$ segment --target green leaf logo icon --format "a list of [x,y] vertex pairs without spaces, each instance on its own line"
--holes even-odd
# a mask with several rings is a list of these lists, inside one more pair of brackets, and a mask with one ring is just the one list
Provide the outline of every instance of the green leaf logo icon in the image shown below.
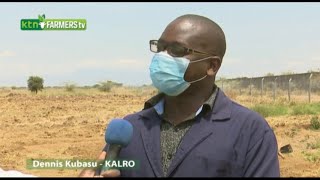
[[41,15],[38,15],[39,21],[40,21],[39,26],[40,24],[41,29],[43,29],[46,23],[44,22],[45,18],[45,17],[44,13],[41,17]]
[[41,15],[38,15],[38,18],[40,22],[43,22],[45,20],[45,16],[44,13],[41,17]]

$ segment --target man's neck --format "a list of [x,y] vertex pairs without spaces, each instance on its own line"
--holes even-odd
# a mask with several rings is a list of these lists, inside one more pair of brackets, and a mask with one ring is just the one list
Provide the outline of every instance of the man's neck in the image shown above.
[[213,92],[214,88],[212,87],[204,88],[190,87],[187,91],[178,96],[173,97],[171,96],[165,96],[164,113],[164,118],[168,120],[174,125],[180,124],[181,122],[185,121],[187,117],[196,112],[211,95]]

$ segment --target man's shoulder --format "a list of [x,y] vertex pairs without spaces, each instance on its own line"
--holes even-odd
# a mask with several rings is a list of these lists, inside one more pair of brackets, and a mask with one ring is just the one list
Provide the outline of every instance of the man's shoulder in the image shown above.
[[232,115],[234,115],[245,118],[252,117],[258,119],[264,119],[260,114],[255,111],[252,110],[248,108],[248,107],[241,104],[232,100],[231,99],[232,107]]
[[242,128],[249,130],[253,134],[254,134],[262,136],[269,131],[273,131],[266,119],[261,115],[255,111],[252,110],[247,107],[236,102],[232,101],[232,106],[231,119],[233,123],[240,123]]
[[234,118],[241,119],[252,123],[256,122],[259,123],[263,123],[264,125],[268,125],[268,124],[265,118],[257,112],[253,110],[252,110],[245,106],[234,101],[232,101],[232,107],[233,105],[231,116]]
[[149,107],[151,108],[141,110],[127,115],[122,119],[124,119],[132,123],[137,123],[137,119],[138,121],[142,116],[146,116],[147,113],[148,115],[151,110],[152,112],[152,107]]
[[259,124],[263,126],[268,126],[268,124],[264,117],[263,117],[258,113],[241,104],[237,102],[236,102],[226,95],[224,93],[221,89],[218,94],[218,96],[217,100],[214,105],[214,109],[216,109],[212,112],[218,114],[219,112],[217,111],[221,111],[229,115],[225,117],[229,117],[233,125],[235,123],[255,124]]

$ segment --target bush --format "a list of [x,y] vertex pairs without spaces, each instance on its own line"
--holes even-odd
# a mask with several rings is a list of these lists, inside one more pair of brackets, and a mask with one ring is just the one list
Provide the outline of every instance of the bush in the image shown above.
[[92,86],[92,88],[96,88],[99,89],[100,85],[101,84],[96,84]]
[[90,86],[86,85],[81,88],[85,89],[90,89],[92,87]]
[[107,81],[107,83],[111,84],[112,87],[120,87],[124,84],[120,83],[119,83],[111,81]]
[[71,92],[73,92],[76,87],[76,84],[72,83],[66,83],[65,86],[66,91]]
[[110,92],[112,87],[112,84],[108,82],[101,82],[98,88],[100,91],[106,92]]
[[35,92],[37,95],[37,93],[40,89],[40,92],[43,88],[43,84],[44,82],[43,78],[36,76],[30,76],[27,82],[28,84],[28,88],[31,92]]
[[310,121],[311,127],[311,128],[316,130],[320,129],[320,125],[319,118],[317,116],[313,116],[315,117],[312,117]]
[[121,87],[122,85],[122,83],[118,83],[111,81],[108,81],[104,82],[99,82],[101,83],[97,85],[97,84],[93,86],[96,87],[101,91],[106,92],[110,92],[113,86],[114,87]]

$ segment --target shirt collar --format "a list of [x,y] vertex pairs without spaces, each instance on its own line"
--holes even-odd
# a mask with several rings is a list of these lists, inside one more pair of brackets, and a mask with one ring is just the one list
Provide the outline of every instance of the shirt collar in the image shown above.
[[[153,107],[158,114],[158,115],[162,115],[164,111],[164,98],[163,98],[154,106]],[[197,111],[195,115],[197,116],[202,110],[203,106],[203,104]]]
[[[144,109],[149,109],[147,108],[153,107],[159,115],[162,115],[164,111],[164,93],[159,93],[151,98],[145,102]],[[217,88],[218,89],[216,85],[214,85],[214,89],[212,94],[211,95],[203,104],[197,111],[195,114],[196,117],[202,110],[204,106],[210,109],[211,111],[213,108],[213,106],[217,92]]]

